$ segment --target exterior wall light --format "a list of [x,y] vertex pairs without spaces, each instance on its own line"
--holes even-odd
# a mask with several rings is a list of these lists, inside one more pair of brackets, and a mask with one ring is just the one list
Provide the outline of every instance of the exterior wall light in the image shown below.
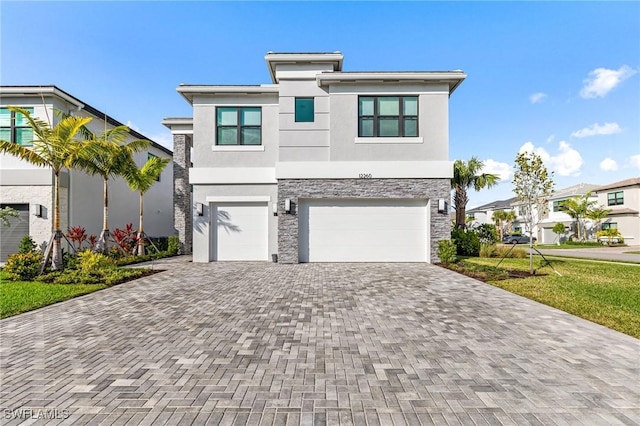
[[444,199],[439,199],[438,202],[438,213],[443,214],[447,214],[449,213],[449,209],[448,202]]
[[203,216],[204,214],[204,207],[203,203],[196,203],[196,210],[197,216]]

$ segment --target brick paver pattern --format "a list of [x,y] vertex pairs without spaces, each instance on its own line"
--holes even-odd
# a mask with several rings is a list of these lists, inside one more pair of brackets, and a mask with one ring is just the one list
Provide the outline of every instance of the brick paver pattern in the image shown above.
[[31,423],[19,409],[56,410],[59,418],[36,423],[87,424],[359,425],[504,424],[640,424],[640,341],[493,287],[429,264],[310,264],[232,263],[192,264],[185,261],[171,263],[167,271],[0,322],[1,424]]

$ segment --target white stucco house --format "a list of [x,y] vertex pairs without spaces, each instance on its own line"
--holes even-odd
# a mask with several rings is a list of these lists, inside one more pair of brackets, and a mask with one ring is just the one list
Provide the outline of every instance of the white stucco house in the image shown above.
[[640,244],[640,177],[636,177],[600,186],[594,190],[597,196],[598,204],[602,205],[611,210],[606,219],[601,222],[601,229],[612,228],[617,228],[628,245],[636,245]]
[[[487,224],[495,224],[493,217],[493,213],[500,211],[510,211],[514,210],[513,204],[517,200],[516,196],[505,200],[498,200],[490,202],[480,206],[475,207],[466,211],[466,215],[471,219],[471,225],[475,226]],[[516,227],[520,229],[520,223],[512,223],[512,228]],[[502,230],[506,232],[506,229]]]
[[[51,235],[53,214],[53,174],[51,169],[36,167],[9,154],[0,154],[0,205],[13,207],[20,212],[20,219],[11,221],[11,227],[0,226],[0,261],[6,261],[7,256],[16,251],[20,240],[25,234],[29,234],[37,244],[47,243]],[[58,121],[55,109],[69,114],[93,118],[87,127],[93,132],[98,133],[122,124],[113,118],[55,86],[0,86],[0,138],[27,145],[33,140],[33,135],[25,120],[9,110],[7,106],[17,106],[28,109],[33,116],[46,121]],[[82,226],[91,234],[99,235],[103,219],[103,182],[100,176],[89,176],[82,171],[71,170],[62,173],[60,194],[61,228],[65,232],[69,226]],[[174,234],[173,221],[173,178],[172,163],[168,164],[157,183],[145,194],[145,231],[150,236],[166,236]],[[138,194],[132,191],[121,178],[111,180],[109,190],[109,220],[111,229],[122,228],[128,223],[133,223],[137,229],[138,217]],[[172,158],[172,151],[154,142],[147,151],[136,154],[136,162],[141,166],[150,155],[166,158]],[[149,138],[131,129],[130,140]]]
[[186,253],[192,248],[194,262],[229,260],[270,260],[276,254],[282,263],[341,261],[437,261],[436,242],[449,237],[448,204],[453,165],[449,158],[449,97],[466,77],[462,71],[383,72],[344,72],[342,53],[268,53],[265,57],[271,83],[253,86],[197,85],[182,84],[176,89],[193,108],[193,118],[167,118],[163,122],[174,134],[176,226]]
[[[541,222],[539,226],[538,241],[543,244],[552,244],[565,241],[571,235],[576,235],[575,222],[567,213],[562,210],[563,203],[572,198],[582,197],[591,191],[590,202],[597,202],[598,198],[594,191],[599,185],[585,183],[581,183],[555,191],[548,199],[547,213],[545,217]],[[565,233],[559,236],[552,231],[556,223],[563,223],[565,226]],[[583,219],[585,223],[587,233],[589,237],[593,237],[593,223],[587,219]]]

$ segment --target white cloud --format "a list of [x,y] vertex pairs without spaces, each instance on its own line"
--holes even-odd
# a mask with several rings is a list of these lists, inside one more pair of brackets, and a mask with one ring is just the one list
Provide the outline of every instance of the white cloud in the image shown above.
[[588,127],[583,128],[572,133],[571,136],[575,138],[581,138],[593,136],[598,135],[609,135],[623,132],[618,123],[613,122],[611,123],[606,123],[602,125],[595,123]]
[[554,141],[555,139],[555,135],[553,134],[551,135],[547,138],[546,143],[548,144]]
[[633,168],[634,167],[640,169],[640,154],[636,154],[638,155],[634,155],[629,158],[629,162]]
[[133,130],[137,132],[140,132],[140,129],[135,124],[130,121],[127,121],[126,126],[130,128],[129,129]]
[[543,102],[543,101],[547,96],[548,95],[542,92],[538,92],[531,95],[530,95],[529,99],[532,104],[535,104]]
[[614,171],[618,170],[618,165],[616,161],[608,157],[607,157],[600,162],[600,169],[604,171]]
[[510,181],[513,174],[513,170],[512,166],[506,163],[496,161],[492,159],[483,160],[484,166],[481,172],[494,174],[499,176],[501,182]]
[[597,68],[589,72],[588,77],[583,80],[584,85],[580,92],[581,97],[586,99],[591,98],[604,97],[613,89],[625,80],[636,74],[637,71],[626,65],[624,65],[617,70],[602,68]]
[[537,147],[530,141],[529,141],[523,144],[519,150],[520,153],[527,152],[533,152],[539,155],[548,168],[554,171],[560,176],[579,176],[583,160],[579,152],[571,147],[570,144],[565,141],[559,141],[558,151],[556,155],[551,155],[548,151],[541,147]]

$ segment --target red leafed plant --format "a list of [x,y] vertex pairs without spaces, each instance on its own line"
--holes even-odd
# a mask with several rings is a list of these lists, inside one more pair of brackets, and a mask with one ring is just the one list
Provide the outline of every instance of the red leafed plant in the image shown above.
[[130,223],[125,226],[125,229],[116,228],[113,232],[113,236],[114,240],[120,249],[128,255],[134,254],[136,247],[138,242],[137,231],[133,229],[133,225]]
[[87,240],[88,236],[87,236],[85,228],[81,226],[74,226],[67,229],[69,230],[65,236],[70,240],[73,246],[76,251],[80,251],[82,248],[82,244]]
[[98,238],[96,235],[92,234],[88,237],[91,248],[92,247],[95,247],[97,243]]

